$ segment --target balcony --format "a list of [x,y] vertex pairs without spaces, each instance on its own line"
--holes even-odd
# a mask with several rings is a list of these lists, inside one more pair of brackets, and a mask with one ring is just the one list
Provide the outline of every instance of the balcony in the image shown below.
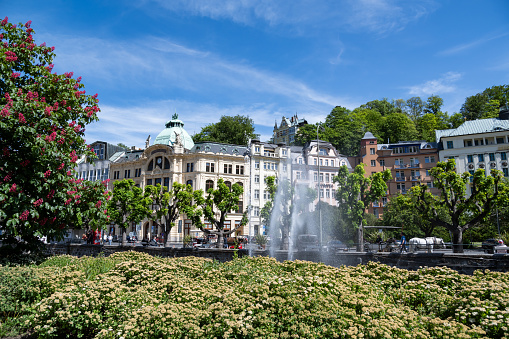
[[395,179],[397,182],[405,181],[405,177],[403,176],[396,176]]
[[395,164],[395,168],[406,168],[406,164]]
[[414,181],[419,181],[421,180],[421,176],[420,175],[418,176],[411,176],[410,175],[409,180]]
[[408,164],[408,168],[420,168],[420,162],[410,162],[412,163]]

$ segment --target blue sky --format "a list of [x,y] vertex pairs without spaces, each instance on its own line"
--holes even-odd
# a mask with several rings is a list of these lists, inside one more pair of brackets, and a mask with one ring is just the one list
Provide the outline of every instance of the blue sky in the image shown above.
[[222,115],[247,115],[254,120],[256,131],[264,142],[270,138],[275,121],[297,114],[311,123],[323,120],[337,104],[352,109],[374,99],[407,99],[417,95],[424,99],[433,94],[444,98],[443,110],[450,114],[458,112],[466,97],[482,91],[489,86],[509,84],[509,1],[357,0],[348,1],[302,0],[222,0],[50,1],[0,0],[1,18],[8,16],[11,23],[32,20],[36,42],[56,46],[55,72],[74,71],[75,77],[82,76],[88,94],[100,94],[100,121],[87,126],[87,142],[99,140],[141,147],[149,134],[154,138],[176,111],[190,134],[198,133],[205,124],[218,122]]

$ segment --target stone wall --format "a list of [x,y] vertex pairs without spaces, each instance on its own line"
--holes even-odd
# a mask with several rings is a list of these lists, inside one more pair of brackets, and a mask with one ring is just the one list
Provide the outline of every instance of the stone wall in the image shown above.
[[[505,272],[509,271],[509,255],[503,254],[470,253],[466,254],[444,253],[374,253],[340,252],[335,253],[319,252],[295,252],[292,259],[319,262],[336,267],[364,264],[370,261],[379,262],[387,265],[410,270],[416,270],[422,267],[448,267],[464,274],[471,274],[477,269]],[[250,255],[246,250],[212,249],[170,248],[164,248],[133,246],[111,246],[76,244],[47,244],[47,253],[51,255],[66,254],[79,257],[84,256],[96,256],[102,253],[106,256],[118,251],[137,251],[160,257],[177,257],[192,256],[208,258],[223,262],[231,260],[236,252],[239,257]],[[289,260],[288,253],[284,251],[276,251],[273,256],[279,261]],[[269,251],[255,251],[252,255],[269,256]]]

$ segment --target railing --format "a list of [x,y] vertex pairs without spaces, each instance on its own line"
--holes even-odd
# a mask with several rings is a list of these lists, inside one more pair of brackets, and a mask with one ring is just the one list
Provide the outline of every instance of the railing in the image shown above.
[[421,178],[421,176],[411,176],[410,175],[409,180],[414,181],[419,181]]
[[395,180],[398,181],[405,181],[405,177],[403,176],[396,176]]

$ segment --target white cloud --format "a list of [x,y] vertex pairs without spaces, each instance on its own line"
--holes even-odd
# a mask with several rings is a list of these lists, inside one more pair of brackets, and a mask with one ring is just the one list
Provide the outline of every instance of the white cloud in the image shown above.
[[493,40],[495,40],[506,36],[509,35],[509,33],[502,33],[502,34],[486,36],[480,39],[475,40],[467,43],[457,45],[447,49],[438,53],[438,55],[444,55],[446,56],[450,55],[454,55],[463,52],[481,45]]
[[441,77],[441,78],[433,80],[428,81],[422,84],[409,87],[409,94],[418,96],[429,95],[435,94],[448,93],[452,92],[456,90],[454,83],[458,81],[461,77],[461,74],[456,72],[448,72]]

